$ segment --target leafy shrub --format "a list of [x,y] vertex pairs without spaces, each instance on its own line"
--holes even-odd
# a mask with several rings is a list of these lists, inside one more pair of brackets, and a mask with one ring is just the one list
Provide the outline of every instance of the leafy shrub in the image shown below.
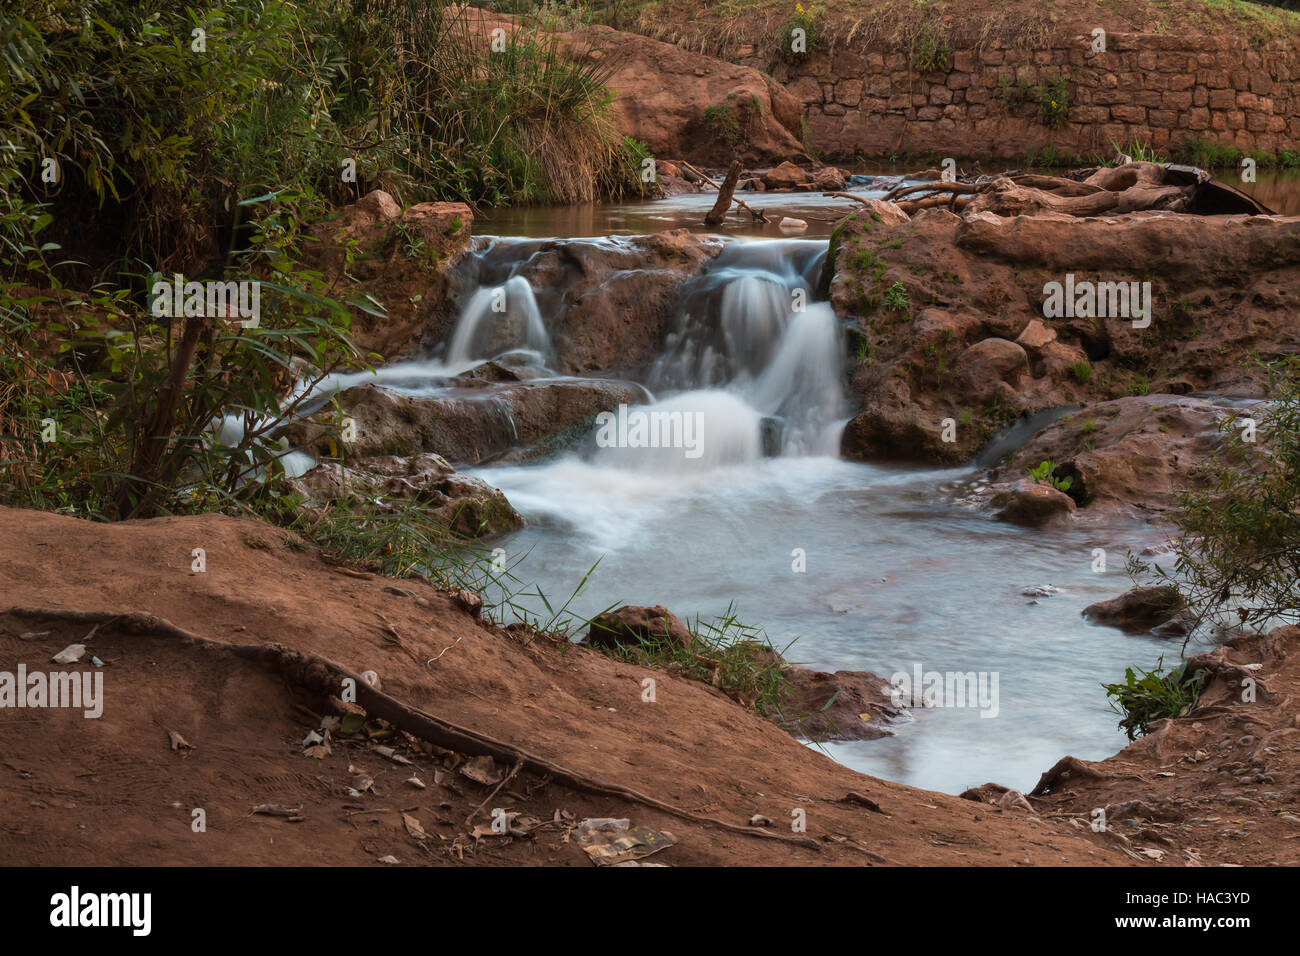
[[905,311],[910,307],[909,299],[905,286],[899,281],[895,281],[886,291],[882,300],[882,304],[888,311]]
[[804,62],[812,56],[820,35],[821,29],[814,16],[814,8],[804,9],[801,4],[796,4],[796,15],[782,26],[779,32],[780,38],[779,56],[787,63],[795,66]]
[[1153,670],[1136,672],[1131,668],[1126,669],[1124,683],[1103,684],[1113,709],[1121,718],[1119,725],[1131,740],[1146,734],[1150,723],[1161,718],[1184,716],[1192,710],[1199,695],[1205,674],[1202,670],[1190,676],[1186,674],[1186,663],[1180,665],[1166,674],[1161,674],[1164,660],[1161,656]]
[[1093,370],[1090,364],[1087,360],[1080,360],[1069,367],[1070,372],[1079,384],[1087,384],[1093,379]]
[[1300,623],[1300,358],[1292,356],[1268,365],[1270,402],[1247,412],[1237,412],[1220,422],[1224,442],[1209,464],[1202,469],[1206,486],[1186,491],[1174,519],[1180,533],[1174,546],[1174,566],[1168,569],[1132,557],[1128,568],[1135,577],[1153,574],[1159,581],[1177,587],[1193,617],[1193,630],[1206,623],[1219,628],[1248,625],[1261,630],[1276,623]]

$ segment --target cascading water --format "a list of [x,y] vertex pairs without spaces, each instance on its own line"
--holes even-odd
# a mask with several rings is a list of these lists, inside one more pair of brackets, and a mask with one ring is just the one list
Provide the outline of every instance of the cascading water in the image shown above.
[[[492,465],[471,471],[502,490],[528,524],[499,543],[509,564],[528,554],[516,572],[559,604],[599,560],[600,565],[569,610],[587,616],[615,604],[663,604],[685,619],[723,614],[734,600],[744,621],[762,625],[789,658],[825,670],[868,670],[886,677],[919,665],[928,670],[999,673],[1002,698],[996,720],[984,720],[976,710],[922,709],[893,738],[826,745],[834,756],[852,767],[895,780],[955,792],[990,779],[1026,789],[1064,753],[1099,760],[1123,743],[1098,685],[1162,651],[1160,640],[1089,626],[1079,610],[1128,586],[1120,563],[1109,575],[1091,572],[1092,548],[1136,551],[1151,543],[1151,529],[1134,522],[1037,532],[998,523],[954,501],[954,487],[972,471],[883,467],[843,461],[836,454],[843,423],[850,413],[844,392],[845,356],[838,319],[813,293],[824,255],[823,241],[729,241],[708,269],[678,288],[678,314],[644,379],[655,398],[607,417],[573,451],[540,465]],[[441,356],[338,382],[341,387],[368,381],[438,394],[450,379],[488,357],[500,364],[531,362],[537,375],[555,375],[539,367],[553,354],[544,332],[561,296],[554,282],[527,289],[526,275],[552,273],[600,246],[603,253],[627,254],[616,237],[592,240],[495,240],[481,246],[462,297],[466,307]],[[1021,589],[1049,582],[1063,589],[1050,598],[1026,599]],[[506,311],[490,311],[494,289],[505,289]]]
[[478,289],[464,307],[448,347],[445,362],[449,367],[491,358],[511,350],[522,349],[548,355],[550,348],[550,340],[532,289],[526,277],[515,275],[498,287]]

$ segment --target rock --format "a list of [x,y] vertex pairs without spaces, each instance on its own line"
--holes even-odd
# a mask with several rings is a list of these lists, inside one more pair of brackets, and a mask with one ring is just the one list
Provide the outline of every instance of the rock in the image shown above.
[[1056,475],[1072,479],[1071,492],[1091,510],[1138,509],[1163,513],[1175,510],[1185,489],[1204,486],[1200,467],[1219,446],[1223,437],[1217,423],[1231,411],[1212,400],[1164,395],[1134,396],[1098,403],[1061,418],[1038,433],[1003,464],[988,474],[992,484],[1013,480],[1046,459],[1059,462]]
[[[758,70],[700,54],[635,33],[622,32],[603,26],[594,26],[555,34],[561,52],[582,66],[597,61],[613,68],[604,85],[617,93],[612,104],[613,118],[621,133],[637,138],[657,156],[689,157],[693,163],[729,164],[732,148],[717,138],[703,121],[706,108],[729,105],[743,134],[739,155],[745,165],[767,164],[791,157],[807,159],[800,137],[802,109],[798,100],[778,83]],[[466,18],[479,43],[491,43],[492,31],[499,28],[508,34],[526,28],[517,17],[470,9]]]
[[[919,442],[926,460],[941,463],[969,460],[989,438],[1018,418],[1048,409],[1114,400],[1137,384],[1137,369],[1146,371],[1145,398],[1169,403],[1171,393],[1264,394],[1264,380],[1252,357],[1300,353],[1300,327],[1282,289],[1300,287],[1300,217],[1142,213],[1094,218],[960,215],[936,206],[895,221],[875,208],[854,211],[833,232],[823,275],[831,305],[871,347],[852,373],[851,392],[874,421],[871,431],[903,430],[903,424],[963,420],[954,443]],[[1149,282],[1154,312],[1149,328],[1135,329],[1130,317],[1044,316],[1049,283],[1064,283],[1069,273],[1079,282]],[[962,321],[942,337],[918,339],[918,330],[880,304],[894,282],[903,282],[911,300]],[[982,350],[963,361],[964,378],[953,374],[961,353],[989,338],[1004,339],[1026,353],[1027,363],[1004,345],[1000,354],[1009,364],[983,383],[972,365]],[[1141,499],[1141,483],[1124,478],[1120,451],[1112,473],[1122,498]],[[890,456],[888,446],[857,442],[875,458]],[[1156,476],[1162,510],[1168,506],[1164,477]],[[899,458],[913,458],[917,441],[899,447]],[[1089,443],[1102,453],[1107,438],[1096,433]],[[1198,277],[1194,294],[1185,286],[1188,274]],[[1171,432],[1194,425],[1165,422]],[[1118,428],[1110,440],[1119,441],[1129,432]],[[1184,458],[1172,471],[1187,471]]]
[[622,645],[667,643],[682,649],[692,649],[695,644],[694,636],[682,621],[664,607],[624,606],[600,615],[591,621],[586,640],[592,646],[612,647]]
[[1004,810],[1022,810],[1030,812],[1034,812],[1032,807],[1024,796],[1019,790],[1009,789],[1001,795],[996,802],[996,806]]
[[442,456],[426,453],[408,457],[386,456],[358,460],[346,467],[335,461],[326,461],[302,476],[290,480],[290,487],[308,498],[308,507],[318,507],[327,503],[357,497],[373,500],[381,497],[418,503],[426,515],[457,535],[474,538],[494,536],[522,526],[523,520],[500,491],[478,478],[457,473]]
[[845,180],[841,171],[834,167],[826,166],[815,170],[813,176],[813,189],[828,192],[842,191],[845,189]]
[[[340,393],[339,404],[355,425],[356,438],[345,447],[346,455],[361,458],[392,456],[406,458],[432,452],[454,462],[478,463],[510,453],[515,461],[556,451],[589,434],[598,413],[645,402],[645,389],[624,381],[544,379],[480,387],[470,395],[415,395],[375,385],[360,385]],[[314,417],[281,430],[291,443],[321,457],[329,453],[329,441],[338,431],[325,423],[333,413],[328,408]]]
[[785,189],[798,189],[809,183],[811,179],[811,175],[807,171],[787,161],[769,170],[761,177],[766,190]]
[[1142,632],[1169,620],[1178,612],[1185,608],[1185,602],[1176,589],[1171,586],[1136,587],[1115,598],[1089,605],[1082,611],[1083,615],[1096,623],[1114,626],[1130,632]]
[[302,264],[321,272],[340,298],[356,299],[370,294],[387,312],[381,317],[354,310],[351,335],[363,352],[376,352],[388,359],[436,342],[448,328],[452,311],[448,296],[448,271],[469,244],[474,215],[464,203],[422,203],[403,211],[390,194],[376,189],[341,211],[334,219],[311,224],[306,230],[312,241],[302,242]]
[[821,672],[787,664],[781,671],[789,682],[778,722],[795,736],[818,741],[873,739],[893,735],[885,726],[904,715],[905,711],[891,703],[890,682],[870,672],[852,671]]
[[1057,334],[1055,330],[1048,327],[1039,319],[1032,319],[1014,342],[1027,350],[1039,350],[1057,339]]
[[[716,237],[695,234],[684,228],[651,235],[580,241],[533,240],[510,247],[512,273],[527,279],[546,322],[554,351],[553,367],[564,374],[617,373],[641,369],[654,361],[676,315],[679,291],[683,282],[702,273],[722,250],[724,243]],[[502,279],[482,276],[468,269],[456,281],[465,287],[462,299],[480,282],[498,282]]]
[[967,349],[957,358],[954,371],[959,383],[972,395],[982,400],[1014,400],[1016,391],[1029,371],[1028,355],[1020,345],[1002,338],[988,338]]
[[1040,527],[1072,515],[1077,507],[1071,496],[1047,485],[1025,479],[1018,482],[1009,490],[994,498],[994,505],[1001,507],[995,516],[997,520],[1030,527]]
[[808,225],[805,220],[788,217],[783,217],[778,224],[780,229],[784,231],[802,231],[807,229]]

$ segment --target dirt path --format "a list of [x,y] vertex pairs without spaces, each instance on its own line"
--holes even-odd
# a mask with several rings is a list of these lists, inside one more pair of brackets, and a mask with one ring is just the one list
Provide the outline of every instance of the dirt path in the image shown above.
[[[318,759],[303,755],[302,740],[329,708],[324,698],[220,649],[194,648],[172,639],[105,632],[86,638],[87,626],[0,615],[0,671],[62,670],[49,657],[76,640],[105,662],[103,717],[91,721],[70,710],[0,709],[0,859],[9,864],[367,864],[390,855],[404,864],[591,865],[568,831],[583,817],[621,817],[672,836],[676,843],[647,861],[672,865],[1125,864],[1149,859],[1063,816],[1038,816],[876,780],[839,766],[706,685],[481,623],[451,597],[417,581],[357,578],[340,572],[266,525],[216,516],[98,525],[50,514],[0,509],[0,607],[37,606],[156,614],[204,637],[235,644],[274,642],[323,656],[353,671],[376,670],[385,693],[430,714],[512,743],[556,763],[720,821],[745,826],[756,813],[768,818],[780,841],[691,821],[617,797],[594,796],[524,773],[511,780],[484,806],[493,789],[447,769],[457,758],[395,738],[379,741],[334,736],[331,753]],[[495,806],[520,813],[515,837],[471,836]],[[1054,793],[1039,807],[1088,819],[1089,800],[1068,804]],[[298,820],[250,813],[261,803],[297,808]],[[796,808],[806,814],[807,832],[801,843],[789,827]],[[883,812],[843,800],[851,790],[868,796]],[[656,680],[656,702],[641,702],[644,677]],[[194,548],[205,549],[207,571],[190,571]],[[1294,841],[1273,850],[1277,860],[1297,860]],[[196,807],[206,814],[206,833],[191,829]],[[191,747],[171,748],[168,732],[179,733]],[[391,745],[402,764],[374,748]],[[374,786],[353,796],[364,774]]]

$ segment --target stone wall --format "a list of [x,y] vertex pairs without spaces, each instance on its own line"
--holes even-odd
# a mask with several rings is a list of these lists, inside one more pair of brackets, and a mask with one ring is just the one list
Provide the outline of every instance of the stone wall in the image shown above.
[[[944,73],[921,74],[910,68],[906,53],[844,47],[816,54],[796,67],[772,63],[750,46],[735,50],[740,63],[770,70],[805,106],[807,147],[829,159],[932,151],[956,157],[1019,157],[1047,146],[1082,155],[1110,152],[1111,140],[1125,145],[1135,139],[1158,148],[1175,147],[1190,136],[1246,150],[1300,149],[1300,38],[1254,46],[1241,37],[1194,36],[1142,33],[1108,33],[1105,52],[1092,52],[1090,36],[1059,37],[1042,49],[990,45],[981,50],[955,49]],[[1069,109],[1062,126],[1046,126],[1031,102],[1011,111],[999,90],[1000,76],[1036,83],[1064,74],[1069,84]]]

